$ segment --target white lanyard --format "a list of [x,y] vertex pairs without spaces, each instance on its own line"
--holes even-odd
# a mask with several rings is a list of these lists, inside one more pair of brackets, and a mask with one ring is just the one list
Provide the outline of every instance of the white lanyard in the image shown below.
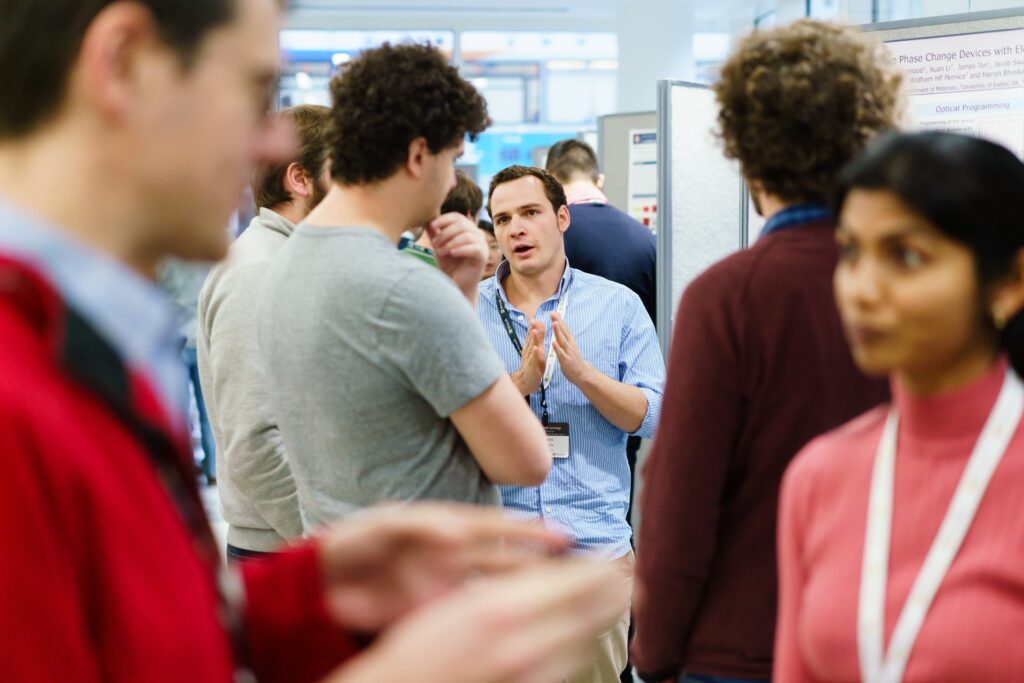
[[[542,388],[546,391],[552,380],[557,362],[557,355],[553,347],[555,339],[553,328],[552,330],[552,338],[546,361],[542,385]],[[572,283],[571,278],[558,304],[556,309],[563,321],[567,307],[570,289]]]
[[993,473],[1001,460],[1024,412],[1024,386],[1013,371],[1008,371],[1002,389],[972,453],[941,525],[899,616],[888,650],[883,659],[886,592],[891,533],[898,417],[895,409],[890,411],[875,460],[871,484],[858,609],[858,646],[862,681],[869,683],[900,683],[913,647],[932,602],[971,525]]

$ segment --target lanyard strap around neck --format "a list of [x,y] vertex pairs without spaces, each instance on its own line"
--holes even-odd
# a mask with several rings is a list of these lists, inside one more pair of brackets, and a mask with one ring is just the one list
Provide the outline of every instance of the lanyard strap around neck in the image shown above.
[[993,474],[1017,429],[1024,411],[1024,386],[1013,371],[1008,371],[1003,387],[965,468],[944,519],[907,598],[893,632],[887,653],[884,649],[885,611],[891,534],[898,424],[898,416],[895,410],[890,411],[875,460],[870,492],[858,610],[858,646],[862,680],[868,683],[897,683],[901,681],[914,645],[938,589],[963,542]]
[[[540,388],[541,393],[542,423],[547,426],[549,418],[546,394],[552,380],[557,362],[557,355],[553,347],[554,337],[552,333],[552,343],[549,347],[545,365],[545,369]],[[517,353],[521,356],[524,348],[516,332],[510,315],[500,295],[500,291],[496,287],[495,296],[496,304],[506,332]],[[563,319],[567,309],[572,280],[572,276],[566,285],[565,289],[558,302],[556,310]]]

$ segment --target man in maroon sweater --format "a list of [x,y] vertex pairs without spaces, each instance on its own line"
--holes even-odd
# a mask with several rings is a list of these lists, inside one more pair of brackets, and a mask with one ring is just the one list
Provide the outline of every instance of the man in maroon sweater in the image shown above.
[[720,106],[719,122],[727,156],[737,159],[767,226],[755,245],[714,265],[688,287],[679,306],[670,355],[664,407],[659,432],[644,473],[637,570],[643,598],[636,611],[637,636],[633,648],[633,660],[645,681],[674,681],[681,672],[687,681],[769,681],[776,610],[775,527],[778,486],[788,462],[809,439],[850,419],[887,398],[885,383],[865,379],[853,365],[834,305],[831,281],[837,258],[831,215],[825,207],[837,173],[876,133],[894,125],[898,78],[882,68],[869,42],[853,30],[804,20],[783,28],[753,33],[727,62],[714,89]]
[[[341,683],[417,680],[439,683],[532,679],[569,669],[582,646],[612,623],[627,601],[621,578],[603,568],[535,560],[542,551],[565,549],[566,540],[545,531],[503,521],[498,512],[433,506],[371,512],[274,558],[232,574],[223,568],[203,511],[188,451],[173,312],[152,281],[156,263],[164,255],[215,260],[227,249],[226,222],[256,161],[288,153],[279,136],[267,135],[266,101],[277,67],[278,0],[5,0],[0,5],[0,365],[0,667],[4,681],[33,682],[227,683],[232,680],[315,682],[350,657],[334,680]],[[517,569],[488,580],[486,592],[464,587],[467,576],[500,569]]]

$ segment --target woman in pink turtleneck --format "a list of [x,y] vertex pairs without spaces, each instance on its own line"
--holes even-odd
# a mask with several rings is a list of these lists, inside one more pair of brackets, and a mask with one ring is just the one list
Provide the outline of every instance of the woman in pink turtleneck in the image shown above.
[[893,401],[810,443],[788,468],[781,493],[779,529],[780,602],[773,677],[779,683],[830,681],[943,682],[1024,681],[1024,429],[1019,428],[1024,392],[1011,365],[1024,368],[1024,226],[1020,223],[1024,190],[1024,163],[993,143],[943,132],[886,136],[845,171],[840,184],[838,240],[842,254],[835,278],[836,297],[856,362],[865,372],[891,377]]

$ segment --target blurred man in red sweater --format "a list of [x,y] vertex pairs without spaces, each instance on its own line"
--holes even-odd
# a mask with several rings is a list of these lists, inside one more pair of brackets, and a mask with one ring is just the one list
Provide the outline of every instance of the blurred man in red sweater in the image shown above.
[[[314,681],[360,651],[337,675],[347,682],[402,680],[413,666],[425,681],[480,683],[496,672],[510,680],[562,670],[625,603],[618,579],[600,568],[537,563],[539,553],[565,548],[566,540],[537,529],[508,524],[496,513],[437,506],[370,512],[290,552],[232,575],[223,569],[201,505],[188,452],[173,313],[152,282],[155,265],[166,255],[198,259],[220,259],[228,245],[225,226],[255,163],[288,154],[288,136],[268,127],[266,112],[277,69],[278,0],[7,0],[0,5],[0,332],[4,352],[0,356],[0,519],[4,519],[0,565],[0,661],[7,680],[138,682]],[[462,588],[467,577],[518,567],[516,572],[489,580],[487,592]],[[610,593],[607,607],[594,606],[590,591]],[[380,640],[363,651],[368,635]],[[495,640],[518,647],[488,647]]]

